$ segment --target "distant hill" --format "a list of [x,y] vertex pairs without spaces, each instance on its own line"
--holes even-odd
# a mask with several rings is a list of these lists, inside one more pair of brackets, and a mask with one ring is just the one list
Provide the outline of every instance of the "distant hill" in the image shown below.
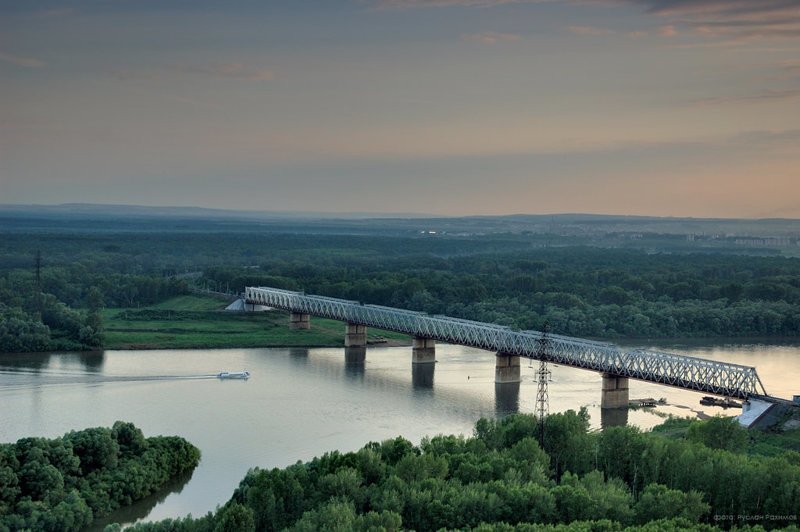
[[[150,206],[70,203],[57,205],[26,205],[0,204],[0,218],[19,222],[40,220],[50,225],[55,221],[82,223],[101,220],[114,224],[157,224],[163,220],[173,220],[188,224],[216,223],[216,230],[229,230],[232,223],[250,227],[254,224],[275,230],[290,231],[365,234],[390,233],[463,236],[498,234],[531,234],[580,237],[594,244],[617,246],[609,238],[624,239],[626,243],[646,235],[684,235],[687,242],[718,242],[722,240],[740,239],[733,245],[742,246],[797,248],[800,241],[800,219],[782,218],[745,219],[690,218],[570,213],[558,214],[522,214],[449,217],[423,214],[355,212],[351,213],[330,213],[306,211],[256,211],[174,206],[155,207]],[[751,241],[766,238],[780,241]]]
[[47,215],[93,217],[103,216],[124,217],[166,217],[216,219],[257,219],[262,220],[296,218],[301,219],[354,219],[377,218],[432,218],[436,215],[405,213],[379,213],[363,212],[341,213],[302,211],[260,211],[219,209],[199,207],[171,206],[150,206],[111,204],[66,203],[55,205],[17,204],[0,204],[0,214],[7,213],[26,215]]

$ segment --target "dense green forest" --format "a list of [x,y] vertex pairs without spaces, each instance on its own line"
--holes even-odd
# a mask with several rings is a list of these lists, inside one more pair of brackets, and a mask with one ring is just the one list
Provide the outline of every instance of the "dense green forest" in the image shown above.
[[[407,229],[407,219],[397,226],[350,222],[344,229],[336,225],[207,221],[165,218],[119,221],[3,219],[0,228],[0,350],[96,349],[104,345],[100,308],[134,308],[155,304],[187,292],[192,284],[218,291],[240,292],[247,285],[267,285],[502,324],[521,329],[541,329],[546,321],[555,333],[598,338],[643,337],[696,337],[797,336],[800,332],[800,258],[743,254],[739,248],[695,248],[672,235],[647,234],[648,245],[632,244],[598,247],[587,237],[523,232],[430,234]],[[39,252],[42,266],[37,272],[35,265]]]
[[26,271],[15,270],[0,276],[0,352],[25,352],[55,350],[90,350],[103,348],[104,339],[101,309],[107,305],[138,305],[158,302],[172,296],[187,293],[187,287],[185,282],[172,278],[164,278],[158,275],[145,275],[129,276],[99,271],[91,274],[58,267],[48,267],[42,273],[42,278],[39,283]]
[[439,435],[424,439],[418,447],[401,437],[379,443],[370,443],[355,453],[334,452],[282,469],[253,469],[244,478],[228,503],[205,517],[176,519],[131,527],[137,532],[284,530],[420,530],[459,529],[489,531],[579,530],[583,531],[644,530],[717,530],[737,525],[742,530],[782,529],[797,531],[800,502],[800,453],[789,451],[776,458],[748,455],[748,433],[728,417],[693,423],[682,438],[670,438],[629,427],[617,427],[590,433],[586,411],[548,415],[542,427],[534,416],[519,414],[495,421],[482,419],[475,425],[473,437]]
[[164,436],[145,438],[140,430],[130,423],[118,421],[110,428],[94,428],[71,432],[57,439],[24,438],[13,444],[0,444],[0,530],[35,530],[61,532],[82,530],[96,518],[106,515],[121,506],[128,505],[156,491],[172,479],[195,468],[199,462],[200,451],[182,438]]
[[570,247],[452,257],[416,256],[393,258],[333,258],[308,263],[297,260],[267,262],[258,269],[208,268],[205,275],[216,284],[240,290],[245,286],[273,286],[385,305],[502,324],[522,329],[540,329],[548,321],[552,330],[561,334],[606,338],[631,337],[742,336],[794,336],[800,333],[800,260],[745,256],[652,254],[631,250]]

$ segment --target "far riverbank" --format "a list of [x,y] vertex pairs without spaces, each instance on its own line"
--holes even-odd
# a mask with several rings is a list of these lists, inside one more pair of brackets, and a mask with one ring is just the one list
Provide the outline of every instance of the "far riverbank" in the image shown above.
[[[211,296],[199,295],[183,295],[152,306],[137,308],[112,308],[102,310],[105,333],[104,349],[119,350],[168,349],[210,349],[272,347],[344,347],[344,326],[339,321],[313,317],[310,330],[293,330],[289,328],[287,315],[282,312],[241,313],[223,311],[228,303]],[[622,346],[673,349],[729,345],[799,345],[799,337],[678,337],[674,338],[626,337],[622,338],[597,338],[596,341],[615,343]],[[368,328],[368,344],[394,347],[411,345],[411,338],[404,334]]]

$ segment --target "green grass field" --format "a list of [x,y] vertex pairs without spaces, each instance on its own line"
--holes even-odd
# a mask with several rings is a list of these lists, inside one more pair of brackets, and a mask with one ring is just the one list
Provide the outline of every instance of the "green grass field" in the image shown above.
[[[293,330],[288,327],[288,314],[278,311],[255,313],[224,312],[226,302],[212,298],[186,294],[152,306],[139,308],[104,309],[105,349],[163,349],[188,348],[280,347],[300,346],[311,347],[330,347],[343,346],[345,326],[342,322],[312,317],[311,330]],[[408,336],[385,331],[368,330],[368,342],[376,343],[384,339],[391,343],[411,343]]]

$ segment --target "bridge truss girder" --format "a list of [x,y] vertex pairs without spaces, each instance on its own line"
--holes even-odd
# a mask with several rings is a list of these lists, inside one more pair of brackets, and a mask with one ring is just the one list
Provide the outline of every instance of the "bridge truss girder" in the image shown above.
[[293,312],[328,318],[440,341],[539,360],[545,357],[548,362],[718,395],[743,399],[750,397],[767,395],[754,367],[642,349],[624,351],[612,344],[547,333],[548,348],[543,356],[539,347],[543,334],[537,331],[517,331],[504,326],[375,305],[267,287],[246,287],[245,299],[248,304],[258,304]]

